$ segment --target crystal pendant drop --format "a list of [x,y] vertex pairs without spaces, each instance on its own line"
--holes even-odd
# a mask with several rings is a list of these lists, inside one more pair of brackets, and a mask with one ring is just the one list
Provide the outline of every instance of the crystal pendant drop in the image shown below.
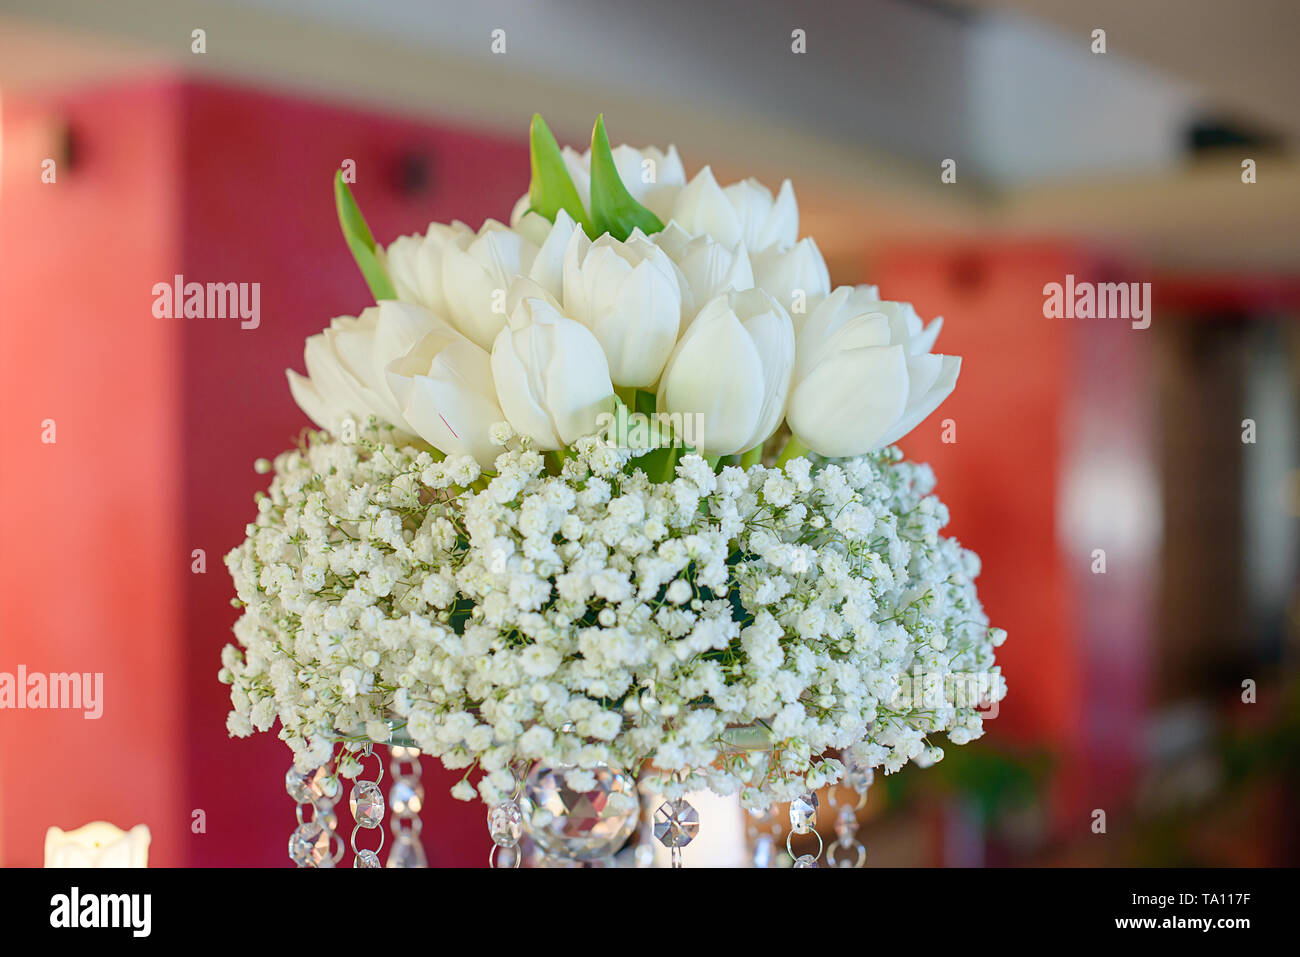
[[805,854],[794,860],[793,868],[813,868],[817,867],[816,859],[813,855]]
[[412,838],[402,837],[397,840],[389,853],[386,868],[427,868],[427,859],[422,846],[419,841]]
[[398,816],[404,816],[409,812],[416,815],[421,811],[424,795],[423,785],[413,784],[410,780],[398,779],[390,786],[389,799],[392,812]]
[[810,792],[792,800],[789,805],[789,818],[791,830],[796,834],[805,834],[810,832],[815,825],[819,803],[815,792]]
[[538,763],[527,776],[520,802],[523,818],[523,829],[543,853],[549,856],[579,860],[591,860],[617,851],[635,829],[639,812],[635,781],[623,771],[604,765],[587,770],[594,786],[580,790],[571,787],[565,775],[572,769],[551,767]]
[[853,840],[856,834],[858,825],[856,813],[850,805],[842,805],[839,809],[835,826],[835,832],[839,842],[846,845]]
[[364,849],[356,855],[355,868],[381,868],[382,864],[378,855],[374,850],[368,849]]
[[289,857],[300,867],[332,867],[332,857],[330,853],[330,839],[329,832],[314,821],[307,821],[296,828],[291,834],[288,845]]
[[654,835],[665,847],[674,848],[684,847],[695,838],[699,830],[699,816],[697,810],[682,798],[674,801],[666,802],[657,809],[654,819]]
[[521,834],[522,815],[519,806],[512,801],[492,807],[488,815],[488,825],[490,834],[495,844],[501,847],[513,847],[518,844]]
[[855,766],[848,766],[843,777],[843,784],[860,795],[865,795],[874,780],[874,770],[859,768]]
[[359,781],[354,785],[349,801],[349,806],[355,823],[362,828],[374,828],[380,826],[384,817],[385,805],[383,795],[378,785],[370,781]]
[[314,770],[305,773],[298,770],[296,766],[291,766],[285,776],[285,787],[288,794],[295,802],[301,804],[310,803],[320,796],[320,792],[313,784]]

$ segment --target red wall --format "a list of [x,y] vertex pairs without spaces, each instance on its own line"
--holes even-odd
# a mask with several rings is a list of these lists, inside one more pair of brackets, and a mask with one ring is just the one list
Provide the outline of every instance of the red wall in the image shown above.
[[[290,752],[273,734],[232,741],[226,734],[227,689],[216,681],[220,649],[230,639],[232,586],[221,560],[254,515],[253,493],[267,484],[251,463],[288,447],[307,421],[289,396],[283,369],[301,366],[302,341],[338,314],[357,312],[371,301],[338,232],[331,187],[333,172],[347,157],[357,162],[356,194],[378,239],[424,229],[430,220],[505,218],[529,177],[524,144],[233,87],[162,81],[40,102],[5,101],[6,167],[0,191],[0,293],[4,414],[3,530],[0,670],[105,670],[109,708],[98,723],[60,712],[5,712],[0,718],[0,861],[38,865],[45,826],[72,827],[103,816],[125,827],[143,821],[153,829],[155,864],[284,865],[294,806],[282,789]],[[432,864],[482,864],[489,848],[482,805],[454,802],[446,792],[456,778],[426,760],[425,846]],[[193,281],[261,282],[261,325],[245,331],[236,320],[154,319],[151,286],[178,273]],[[51,115],[70,119],[83,161],[51,187],[39,184],[39,159],[18,155],[10,130]],[[427,189],[402,188],[403,159],[414,153],[428,158]],[[40,445],[40,421],[57,418],[58,444]],[[191,574],[191,551],[205,549],[207,573]],[[191,834],[193,809],[205,810],[207,833]]]
[[[40,865],[46,827],[72,828],[105,817],[125,828],[145,821],[153,832],[153,860],[170,865],[187,860],[181,725],[185,721],[182,622],[185,599],[177,573],[188,564],[179,532],[183,448],[177,327],[152,319],[150,288],[179,257],[177,201],[181,180],[175,91],[161,83],[34,103],[6,94],[4,105],[4,156],[0,179],[0,494],[0,672],[103,672],[104,715],[95,721],[69,710],[0,710],[0,861],[9,865]],[[60,117],[76,129],[77,167],[64,162],[54,131]],[[42,159],[56,158],[55,183],[42,183]],[[42,421],[55,420],[55,443],[42,444]]]

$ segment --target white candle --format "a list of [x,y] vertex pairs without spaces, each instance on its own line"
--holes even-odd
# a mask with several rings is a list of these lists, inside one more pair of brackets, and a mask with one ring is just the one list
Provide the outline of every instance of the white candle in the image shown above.
[[109,822],[97,821],[86,825],[78,829],[66,832],[54,826],[47,830],[45,841],[45,868],[93,867],[99,868],[146,867],[151,836],[147,825],[140,824],[125,832]]

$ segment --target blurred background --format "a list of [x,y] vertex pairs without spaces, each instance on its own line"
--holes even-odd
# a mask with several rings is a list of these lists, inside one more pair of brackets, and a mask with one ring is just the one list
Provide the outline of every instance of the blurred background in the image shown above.
[[[836,283],[870,282],[946,322],[938,350],[966,357],[957,393],[902,444],[911,457],[932,462],[958,538],[984,558],[979,591],[993,622],[1011,633],[998,655],[1011,689],[986,737],[935,765],[879,780],[860,819],[871,865],[1271,865],[1300,863],[1300,684],[1300,542],[1300,7],[1290,1],[836,0],[813,5],[757,0],[441,4],[409,0],[0,0],[0,670],[104,672],[104,717],[57,711],[0,711],[0,865],[40,865],[44,830],[100,819],[151,826],[153,865],[283,865],[293,814],[282,784],[289,751],[273,736],[228,740],[218,656],[236,616],[222,556],[241,540],[264,480],[251,464],[288,446],[307,421],[291,400],[282,370],[300,367],[303,338],[369,299],[338,232],[329,181],[344,159],[356,161],[355,192],[380,243],[436,220],[505,218],[528,182],[527,121],[541,111],[562,141],[582,147],[602,110],[615,143],[678,145],[689,175],[710,162],[721,179],[794,180],[805,235],[815,235]],[[425,846],[431,865],[485,865],[489,844],[481,807],[450,800],[451,776],[426,759]],[[261,324],[154,318],[152,286],[175,277],[261,283]],[[1074,281],[1151,283],[1152,321],[1044,317],[1044,285]]]

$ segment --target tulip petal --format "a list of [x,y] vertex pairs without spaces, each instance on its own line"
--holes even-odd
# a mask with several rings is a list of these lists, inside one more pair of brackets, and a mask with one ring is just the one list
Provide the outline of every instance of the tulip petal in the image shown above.
[[293,370],[286,370],[292,396],[299,407],[318,427],[330,432],[334,430],[341,415],[322,396],[310,379],[301,375]]
[[400,380],[403,399],[403,416],[416,434],[446,454],[470,454],[482,465],[490,465],[501,450],[491,442],[489,432],[491,425],[505,419],[493,390],[490,358],[486,352],[466,339],[459,338],[448,343],[434,358],[426,375],[415,375],[404,379],[394,374],[397,363],[391,364],[389,376]]
[[931,352],[943,325],[943,317],[936,317],[910,342],[910,352],[913,356]]
[[681,338],[667,364],[659,386],[657,409],[682,415],[703,414],[702,443],[710,454],[725,455],[745,450],[757,427],[764,398],[763,361],[755,344],[732,309],[726,294],[706,305]]
[[686,230],[694,236],[709,235],[716,241],[732,248],[744,240],[743,224],[727,195],[717,183],[710,167],[705,166],[678,195],[674,205],[672,217]]
[[880,448],[894,444],[924,421],[954,390],[961,366],[961,357],[936,355],[931,357],[942,360],[942,365],[939,373],[930,387],[916,404],[911,404],[893,427],[877,441],[874,448]]
[[809,448],[827,457],[843,457],[863,454],[878,446],[905,410],[908,388],[906,355],[901,345],[855,349],[831,355],[815,367],[797,384],[791,397],[788,418],[792,432]]
[[530,370],[530,363],[523,362],[517,350],[517,344],[527,347],[531,338],[530,330],[517,331],[506,327],[499,333],[491,351],[490,366],[499,404],[507,420],[516,432],[531,439],[537,447],[550,450],[559,449],[564,445],[555,433],[550,417],[540,403],[542,393]]

